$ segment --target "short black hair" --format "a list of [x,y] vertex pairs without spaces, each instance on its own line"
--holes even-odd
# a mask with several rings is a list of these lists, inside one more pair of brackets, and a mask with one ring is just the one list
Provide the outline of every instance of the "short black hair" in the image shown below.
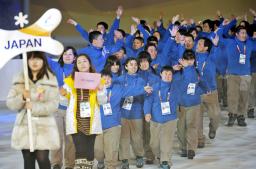
[[208,47],[207,51],[210,52],[212,47],[212,45],[213,45],[211,40],[205,37],[200,37],[199,40],[202,40],[200,39],[204,40],[204,47]]
[[137,39],[138,40],[142,43],[144,43],[144,39],[141,37],[135,37],[133,40],[133,41]]
[[144,49],[146,51],[147,51],[149,47],[153,46],[157,49],[156,45],[153,43],[147,43]]
[[116,29],[116,31],[120,32],[122,35],[124,39],[126,36],[126,34],[124,30],[122,29]]
[[[129,64],[128,63],[134,60],[134,62],[135,60],[138,65],[138,62],[136,58],[134,57],[128,57],[130,58],[126,59],[124,66],[125,64],[125,66]],[[126,73],[127,71],[127,69],[125,68]]]
[[242,29],[246,30],[246,27],[242,26],[237,26],[235,30],[236,33],[239,33]]
[[163,66],[161,70],[161,74],[163,71],[171,71],[173,75],[174,71],[173,68],[170,66]]
[[183,36],[187,37],[191,37],[194,42],[194,38],[192,34],[188,33],[187,33]]
[[98,26],[99,25],[103,25],[103,26],[107,31],[108,27],[108,24],[106,22],[100,21],[102,22],[98,22],[97,25]]
[[214,23],[212,20],[208,19],[207,19],[203,21],[203,24],[208,24],[210,28],[211,31],[213,31]]
[[151,63],[151,59],[150,54],[146,51],[141,51],[138,55],[138,64],[141,65],[139,64],[143,61],[142,60],[146,59],[149,63],[150,64]]
[[153,42],[157,42],[155,43],[158,44],[158,39],[154,36],[149,36],[147,39],[147,43]]
[[198,30],[194,27],[191,27],[188,32],[188,33],[192,34],[193,31],[197,32],[195,33],[198,34]]
[[186,49],[183,54],[182,58],[185,60],[190,60],[194,59],[194,61],[196,57],[195,56],[195,52],[194,51],[190,49]]
[[101,32],[97,31],[93,31],[89,33],[89,42],[92,43],[93,41],[93,40],[97,39],[101,34],[102,36]]

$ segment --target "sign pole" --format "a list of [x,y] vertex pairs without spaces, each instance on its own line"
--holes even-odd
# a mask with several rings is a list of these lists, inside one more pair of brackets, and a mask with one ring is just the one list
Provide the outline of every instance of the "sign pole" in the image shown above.
[[[31,109],[27,109],[27,111],[26,109],[27,113],[28,129],[29,138],[30,148],[30,152],[34,152],[34,146],[33,137],[32,122],[31,113]],[[25,52],[22,53],[23,60],[23,64],[24,76],[25,86],[25,90],[29,90],[29,85],[28,70],[27,57],[27,53]],[[28,98],[27,97],[26,102],[28,102],[31,100]]]

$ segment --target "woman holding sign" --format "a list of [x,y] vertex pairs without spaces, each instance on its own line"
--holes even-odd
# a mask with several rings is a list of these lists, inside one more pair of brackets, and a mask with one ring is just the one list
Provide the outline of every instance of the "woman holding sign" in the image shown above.
[[[53,113],[57,111],[59,100],[58,84],[56,78],[51,71],[47,63],[47,61],[42,52],[29,52],[28,55],[28,70],[30,90],[29,91],[25,90],[25,86],[24,77],[23,73],[19,74],[14,80],[13,84],[9,92],[7,99],[7,105],[11,110],[20,111],[17,115],[12,135],[12,147],[16,149],[21,150],[23,155],[24,161],[24,169],[35,169],[35,161],[37,161],[40,169],[51,169],[49,158],[49,150],[55,150],[59,148],[59,135],[55,119],[54,120]],[[31,109],[34,147],[35,151],[30,153],[30,146],[28,132],[28,125],[26,109]],[[26,102],[26,98],[27,99],[31,100]]]
[[72,75],[64,80],[65,84],[64,87],[66,90],[62,94],[68,98],[69,102],[67,110],[66,119],[66,134],[71,134],[72,136],[76,151],[75,169],[83,168],[93,168],[94,152],[94,146],[96,134],[102,134],[102,129],[100,117],[100,111],[99,106],[97,100],[97,90],[75,88],[75,82],[77,77],[75,77],[75,72],[94,73],[95,71],[88,56],[84,54],[80,54],[77,58],[75,62],[73,71]]

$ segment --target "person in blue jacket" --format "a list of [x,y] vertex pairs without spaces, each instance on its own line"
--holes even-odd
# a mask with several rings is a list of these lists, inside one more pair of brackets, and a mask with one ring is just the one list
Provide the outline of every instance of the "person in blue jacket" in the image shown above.
[[145,98],[144,107],[145,122],[150,122],[150,132],[151,134],[150,145],[156,157],[160,158],[160,169],[169,169],[172,164],[171,161],[173,145],[173,140],[174,140],[177,123],[177,115],[176,111],[179,101],[179,93],[178,86],[175,85],[172,80],[173,71],[172,67],[168,66],[164,66],[161,71],[161,79],[156,83],[156,87],[153,91],[153,93]]
[[[144,163],[143,156],[144,156],[143,141],[143,119],[142,121],[143,115],[143,101],[144,95],[133,97],[127,97],[122,101],[121,106],[121,116],[122,118],[121,122],[122,126],[121,131],[120,147],[119,152],[119,159],[122,160],[122,164],[121,169],[129,169],[129,164],[128,160],[130,157],[130,143],[132,146],[133,150],[136,157],[136,166],[139,168],[143,167]],[[146,82],[137,74],[138,68],[138,64],[136,58],[131,57],[126,60],[125,64],[125,68],[127,72],[123,74],[123,75],[116,79],[116,83],[119,83],[125,87],[132,86],[145,86]]]
[[[114,31],[118,29],[119,28],[120,20],[121,17],[123,13],[123,9],[122,6],[119,6],[116,11],[116,17],[109,31],[110,32],[107,32],[108,26],[108,24],[102,21],[97,23],[96,30],[102,33],[104,41],[104,45],[106,46],[113,45]],[[83,28],[82,26],[73,19],[68,19],[67,22],[68,23],[75,26],[76,29],[81,35],[86,42],[89,42],[89,34],[92,30],[89,31],[89,32]]]
[[[60,101],[58,109],[58,112],[55,113],[55,117],[60,135],[61,145],[60,149],[51,151],[51,164],[53,167],[53,169],[60,169],[64,164],[66,168],[72,168],[74,167],[75,159],[75,150],[71,135],[66,135],[65,129],[66,125],[66,111],[68,102],[66,98],[61,95],[60,96]],[[64,51],[58,60],[59,61],[55,61],[48,57],[47,58],[48,63],[51,69],[54,73],[56,75],[60,92],[60,93],[64,90],[63,88],[64,82],[64,78],[69,76],[72,72],[73,68],[73,63],[77,56],[77,54],[75,48],[71,46],[66,46],[68,47],[65,47]],[[64,155],[64,160],[63,157],[63,153]]]
[[120,60],[114,55],[110,55],[107,59],[104,68],[105,71],[111,72],[112,77],[112,81],[116,81],[114,80],[119,77],[122,73],[122,70]]
[[92,64],[95,66],[96,72],[99,72],[103,70],[107,57],[117,51],[118,48],[119,50],[122,45],[123,47],[123,42],[122,40],[118,40],[116,44],[112,46],[106,47],[108,46],[104,46],[104,42],[103,35],[98,31],[92,31],[94,32],[90,32],[89,37],[90,45],[77,51],[78,54],[87,54],[90,58],[92,60]]
[[103,70],[101,73],[102,78],[105,80],[105,89],[97,96],[105,99],[102,100],[106,100],[104,104],[100,105],[101,117],[103,132],[103,134],[97,136],[95,144],[95,156],[98,162],[98,169],[104,168],[104,157],[105,159],[105,167],[108,169],[116,169],[118,162],[118,154],[119,146],[121,131],[121,106],[120,108],[121,99],[127,97],[131,96],[135,96],[152,92],[152,88],[149,86],[135,85],[130,85],[126,87],[119,83],[112,82],[112,75],[108,70]]
[[[159,83],[160,78],[155,74],[154,69],[152,69],[150,65],[151,61],[150,55],[148,52],[144,51],[143,51],[139,53],[138,60],[139,68],[138,75],[143,78],[147,85],[148,86],[154,86],[158,81]],[[149,144],[150,142],[150,127],[148,122],[147,124],[144,120],[143,122],[143,136],[145,156],[146,160],[146,164],[153,164],[155,158],[153,153]],[[154,87],[153,88],[154,90]]]
[[251,71],[250,66],[251,68],[250,60],[251,54],[253,50],[256,50],[256,46],[253,42],[253,40],[248,38],[247,36],[246,28],[242,26],[238,26],[236,29],[236,34],[234,39],[219,39],[223,40],[227,47],[227,56],[228,60],[227,69],[227,85],[228,105],[229,117],[227,125],[232,127],[237,119],[238,126],[246,126],[245,117],[248,107],[249,92],[251,80]]
[[179,82],[180,98],[180,107],[179,118],[177,127],[179,141],[181,150],[181,157],[188,157],[188,159],[193,159],[195,155],[196,150],[198,141],[198,124],[200,116],[200,105],[201,101],[200,96],[199,79],[199,75],[195,67],[195,53],[191,50],[185,50],[183,57],[179,62],[183,67],[182,73],[181,82]]
[[217,129],[219,125],[220,117],[220,109],[218,99],[217,85],[216,78],[216,59],[212,42],[208,38],[202,37],[200,38],[199,38],[196,50],[196,64],[200,79],[199,83],[201,90],[202,88],[201,103],[201,118],[199,119],[198,142],[198,148],[203,148],[205,143],[205,139],[203,133],[203,116],[204,112],[207,112],[210,120],[209,127],[209,133],[208,135],[210,139],[214,139],[216,134]]

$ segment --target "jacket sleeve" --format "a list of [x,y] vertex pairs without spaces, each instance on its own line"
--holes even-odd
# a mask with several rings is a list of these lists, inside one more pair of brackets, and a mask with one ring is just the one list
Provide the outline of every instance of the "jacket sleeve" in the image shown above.
[[22,91],[20,86],[22,86],[18,84],[14,84],[11,88],[9,92],[7,97],[6,102],[8,108],[14,111],[19,111],[24,108],[25,104],[25,101],[23,100],[23,96],[21,92]]
[[76,28],[77,32],[78,31],[85,41],[89,42],[89,35],[87,31],[79,24],[77,24],[75,28]]

